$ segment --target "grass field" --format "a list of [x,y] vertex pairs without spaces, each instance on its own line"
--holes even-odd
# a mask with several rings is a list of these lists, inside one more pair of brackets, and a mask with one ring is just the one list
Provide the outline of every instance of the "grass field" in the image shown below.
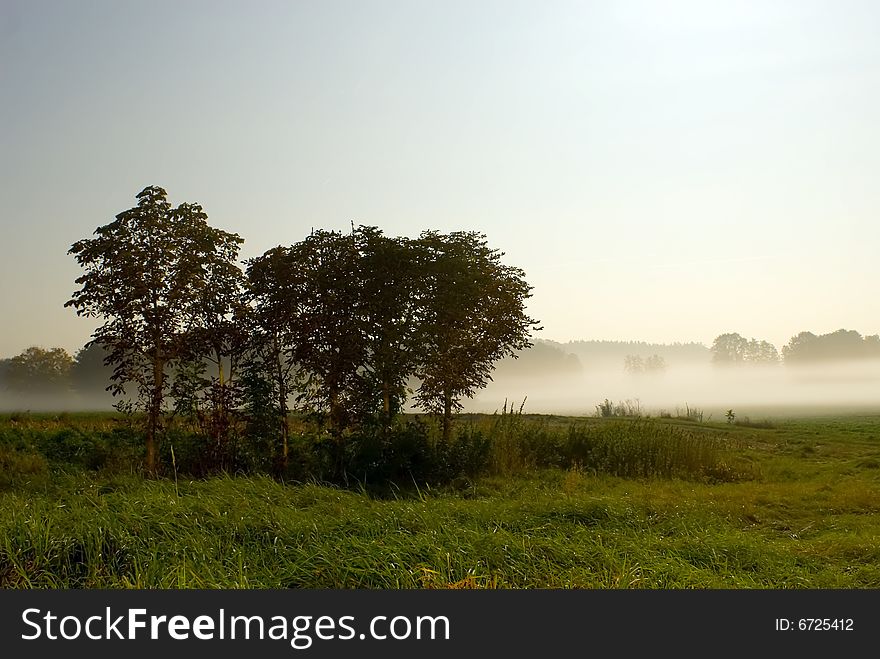
[[679,419],[628,420],[530,416],[472,417],[460,422],[484,427],[492,443],[489,467],[479,476],[459,478],[441,486],[410,481],[376,492],[300,482],[283,483],[266,476],[143,479],[136,468],[137,447],[115,442],[118,421],[102,415],[0,417],[0,587],[18,588],[880,588],[880,416],[824,417],[743,425],[693,422]]

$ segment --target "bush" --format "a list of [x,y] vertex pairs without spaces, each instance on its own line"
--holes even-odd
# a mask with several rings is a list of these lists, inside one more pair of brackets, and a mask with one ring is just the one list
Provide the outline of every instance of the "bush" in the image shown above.
[[443,441],[441,434],[421,420],[410,420],[390,428],[369,424],[337,436],[324,432],[304,433],[292,441],[287,478],[295,480],[315,480],[347,486],[358,484],[365,487],[396,485],[403,488],[415,485],[444,485],[464,476],[473,476],[485,470],[489,456],[489,440],[478,430],[471,427],[462,428],[450,441]]
[[607,418],[615,417],[634,418],[638,418],[642,416],[642,412],[639,400],[626,400],[622,402],[616,403],[606,398],[604,401],[596,406],[596,416]]

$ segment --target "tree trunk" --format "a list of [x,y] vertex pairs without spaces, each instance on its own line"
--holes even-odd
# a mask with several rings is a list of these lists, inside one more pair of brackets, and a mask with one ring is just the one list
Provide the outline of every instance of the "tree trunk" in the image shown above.
[[383,380],[382,386],[383,394],[383,406],[384,420],[385,424],[390,426],[391,420],[391,413],[390,386],[387,380]]
[[449,442],[451,432],[452,410],[452,395],[448,392],[444,392],[444,404],[443,425],[442,427],[443,433],[442,437],[444,442]]
[[146,471],[149,476],[155,476],[158,471],[158,438],[164,383],[164,360],[155,356],[153,364],[153,385],[148,412],[148,417],[146,443]]
[[289,435],[288,418],[287,391],[284,380],[283,368],[281,362],[281,357],[279,353],[278,358],[277,378],[278,376],[278,392],[279,396],[278,403],[278,410],[280,418],[280,427],[282,442],[282,457],[280,467],[283,473],[286,473],[289,462]]
[[330,390],[329,395],[330,417],[331,429],[334,431],[341,431],[342,427],[341,411],[339,401],[339,395],[338,388],[334,386]]

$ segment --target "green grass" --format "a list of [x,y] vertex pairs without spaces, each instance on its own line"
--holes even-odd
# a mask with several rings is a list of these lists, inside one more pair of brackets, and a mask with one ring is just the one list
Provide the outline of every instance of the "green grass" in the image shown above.
[[[98,415],[0,419],[0,580],[0,588],[431,588],[458,587],[547,588],[880,588],[880,417],[829,417],[773,422],[768,428],[675,420],[632,421],[516,416],[474,417],[463,421],[486,433],[494,444],[486,474],[441,487],[415,483],[384,496],[308,483],[284,484],[264,476],[145,480],[114,453],[96,468],[87,458],[72,466],[44,454],[47,438],[67,429],[102,444],[113,441],[114,420]],[[667,471],[655,467],[671,462],[679,466]],[[79,445],[67,435],[66,451]],[[729,470],[711,475],[723,463]],[[541,441],[555,443],[542,452]]]

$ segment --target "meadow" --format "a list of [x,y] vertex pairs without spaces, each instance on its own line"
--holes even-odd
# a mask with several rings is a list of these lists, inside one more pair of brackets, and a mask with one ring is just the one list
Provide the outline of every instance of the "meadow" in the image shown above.
[[[733,423],[675,418],[582,418],[515,413],[507,410],[495,415],[464,415],[457,419],[458,439],[467,450],[453,473],[409,466],[390,475],[380,488],[356,479],[335,483],[318,476],[218,473],[196,476],[175,456],[160,479],[141,476],[142,446],[123,418],[108,414],[21,414],[0,416],[0,588],[23,588],[880,588],[880,416],[834,416]],[[439,452],[448,467],[455,445]]]

